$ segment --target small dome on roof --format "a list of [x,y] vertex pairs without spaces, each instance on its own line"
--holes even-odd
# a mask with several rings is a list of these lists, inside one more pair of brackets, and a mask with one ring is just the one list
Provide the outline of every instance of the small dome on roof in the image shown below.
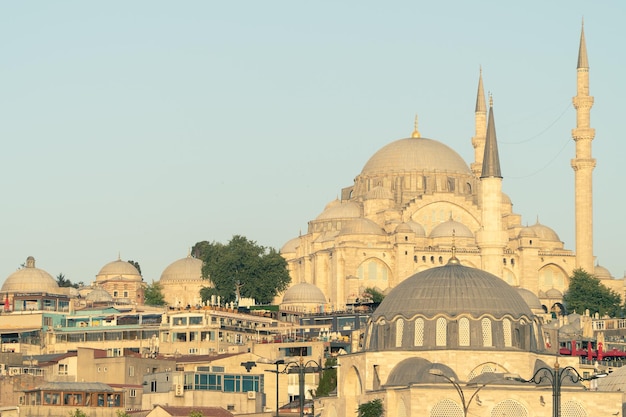
[[598,265],[597,264],[594,268],[594,276],[602,280],[606,280],[613,279],[613,277],[608,269],[602,266]]
[[562,292],[557,289],[553,288],[551,288],[545,292],[546,297],[552,299],[559,299],[563,297],[563,296]]
[[371,220],[364,218],[359,218],[357,219],[352,219],[345,222],[342,227],[339,235],[350,235],[354,234],[371,235],[384,235],[385,233],[381,227]]
[[413,221],[402,223],[398,225],[395,231],[397,233],[414,233],[418,237],[425,237],[425,231],[422,225],[418,223]]
[[413,229],[406,223],[400,223],[396,228],[395,232],[398,233],[414,233]]
[[13,273],[6,279],[1,289],[2,292],[15,293],[19,292],[28,293],[39,293],[43,292],[51,294],[63,294],[64,292],[58,285],[56,280],[47,272],[41,269],[35,267],[35,260],[33,256],[28,256],[25,267]]
[[529,227],[535,232],[537,237],[544,241],[553,242],[561,242],[559,237],[555,231],[549,227],[541,224],[537,221],[535,225]]
[[202,271],[203,261],[199,259],[192,257],[190,255],[185,258],[180,259],[167,266],[161,275],[160,280],[161,283],[178,281],[202,281]]
[[458,378],[452,369],[445,365],[438,363],[433,363],[423,358],[416,357],[412,357],[403,360],[394,367],[389,375],[385,386],[392,386],[403,387],[418,383],[433,383],[440,382],[440,376],[430,374],[430,369],[437,369],[445,375],[458,380]]
[[536,238],[537,236],[533,228],[529,227],[523,227],[520,231],[518,235],[518,238]]
[[450,218],[449,220],[440,224],[433,228],[430,235],[431,238],[450,237],[454,236],[460,238],[473,238],[474,236],[470,229],[465,225]]
[[510,198],[507,194],[503,193],[502,194],[502,203],[507,204],[512,204],[512,202]]
[[393,199],[393,195],[391,191],[381,186],[377,186],[373,188],[365,195],[365,200],[378,199]]
[[300,245],[300,237],[297,237],[290,240],[284,244],[280,251],[280,253],[295,253]]
[[86,297],[85,297],[87,301],[94,303],[109,303],[113,302],[113,297],[104,289],[100,287],[95,287],[92,291],[88,293]]
[[284,293],[281,304],[299,304],[303,303],[318,304],[326,304],[326,298],[322,291],[317,286],[304,282],[303,283],[299,283],[292,286]]
[[141,275],[137,269],[131,264],[118,258],[118,259],[109,263],[102,267],[96,278],[97,281],[117,277],[121,277],[132,280],[141,281],[142,279]]
[[516,288],[517,291],[524,300],[533,311],[539,310],[543,310],[542,304],[538,297],[532,292],[530,290],[523,288]]
[[342,219],[345,218],[356,218],[361,217],[361,208],[359,204],[350,200],[345,202],[339,202],[339,204],[329,204],[321,214],[317,216],[316,220]]

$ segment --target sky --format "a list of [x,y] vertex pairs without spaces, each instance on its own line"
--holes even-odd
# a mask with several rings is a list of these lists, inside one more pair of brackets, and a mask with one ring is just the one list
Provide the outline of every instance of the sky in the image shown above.
[[145,281],[158,280],[166,266],[185,256],[198,240],[225,242],[237,234],[276,249],[301,232],[343,188],[351,185],[369,158],[385,144],[410,136],[417,113],[422,136],[438,140],[455,149],[468,163],[473,162],[474,109],[479,71],[482,67],[485,90],[492,94],[505,192],[525,225],[539,221],[555,230],[568,249],[574,249],[574,180],[570,162],[574,155],[575,113],[570,100],[576,93],[576,62],[583,17],[590,67],[590,92],[595,98],[590,124],[597,130],[592,152],[598,163],[594,173],[594,252],[599,263],[620,279],[626,269],[622,245],[626,232],[623,158],[626,153],[623,123],[626,92],[625,3],[621,1],[432,2],[420,1],[183,1],[41,1],[0,3],[0,188],[3,202],[0,219],[0,283],[33,255],[37,267],[75,282],[91,283],[104,265],[119,258],[140,262]]

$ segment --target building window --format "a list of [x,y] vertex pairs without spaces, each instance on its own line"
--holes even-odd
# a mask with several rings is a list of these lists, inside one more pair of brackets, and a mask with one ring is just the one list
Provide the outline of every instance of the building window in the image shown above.
[[511,324],[510,320],[505,318],[503,321],[503,325],[504,343],[505,347],[511,347],[512,345],[512,339]]
[[481,322],[482,328],[483,342],[483,346],[487,347],[492,346],[493,346],[492,340],[492,336],[491,321],[487,318],[483,318]]
[[404,325],[404,320],[400,317],[396,322],[396,328],[395,347],[400,347],[402,346],[402,342]]
[[424,342],[424,320],[421,318],[417,318],[415,321],[414,341],[414,345],[417,346],[423,346]]
[[445,318],[441,317],[437,320],[436,325],[436,346],[446,346],[447,344],[447,322]]
[[130,365],[128,369],[128,373],[129,377],[133,377],[135,374],[135,370],[133,365]]
[[58,364],[58,374],[61,375],[68,375],[68,365],[66,364]]
[[459,320],[459,346],[470,346],[470,324],[468,319],[464,317]]
[[129,392],[129,397],[134,398],[136,397],[136,389],[130,389]]

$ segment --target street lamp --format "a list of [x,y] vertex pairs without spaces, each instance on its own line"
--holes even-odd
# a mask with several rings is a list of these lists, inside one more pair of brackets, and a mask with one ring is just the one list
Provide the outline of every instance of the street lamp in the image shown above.
[[569,365],[561,369],[557,359],[553,368],[545,367],[538,368],[530,379],[526,380],[516,375],[509,375],[508,378],[525,383],[533,383],[538,385],[545,381],[549,382],[552,388],[553,406],[553,417],[560,417],[561,389],[563,382],[568,379],[575,384],[581,381],[587,381],[607,376],[607,373],[599,373],[586,377],[581,376],[577,370]]
[[429,370],[429,374],[432,375],[444,378],[453,385],[457,392],[461,400],[463,409],[464,417],[468,417],[468,411],[469,407],[474,399],[476,398],[479,391],[489,384],[489,382],[484,383],[479,386],[472,394],[467,401],[463,390],[459,383],[453,377],[449,377],[443,373],[442,369],[432,368]]
[[279,373],[281,373],[279,370],[279,365],[281,365],[285,363],[283,359],[279,359],[273,362],[274,365],[275,363],[276,369],[274,370],[264,370],[267,372],[275,373],[276,375],[276,407],[275,411],[276,417],[279,417]]

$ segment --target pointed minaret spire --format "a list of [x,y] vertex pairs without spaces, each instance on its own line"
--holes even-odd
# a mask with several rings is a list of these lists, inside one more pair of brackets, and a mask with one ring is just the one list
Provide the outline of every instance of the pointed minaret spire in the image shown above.
[[482,66],[480,70],[475,111],[475,135],[472,139],[472,145],[475,150],[475,158],[471,166],[472,171],[477,177],[481,175],[484,152],[486,131],[486,113],[487,115],[482,75]]
[[493,100],[490,94],[489,103],[489,113],[483,161],[482,167],[481,178],[491,177],[502,178],[498,151],[493,108]]
[[594,101],[594,97],[589,95],[589,68],[583,23],[581,31],[577,71],[577,93],[573,100],[573,104],[576,110],[576,126],[572,131],[572,137],[575,142],[575,157],[570,161],[575,174],[575,215],[576,237],[576,267],[581,268],[590,273],[594,271],[593,252],[593,209],[592,174],[597,162],[592,156],[592,142],[595,136],[595,129],[591,128],[590,121],[590,111]]
[[418,116],[416,113],[414,121],[414,130],[412,133],[411,137],[414,138],[420,138],[421,136],[418,130]]
[[587,55],[587,51],[585,38],[584,31],[584,18],[583,20],[581,30],[580,43],[579,47],[578,62],[577,68],[579,69],[584,68],[588,69],[589,67]]

